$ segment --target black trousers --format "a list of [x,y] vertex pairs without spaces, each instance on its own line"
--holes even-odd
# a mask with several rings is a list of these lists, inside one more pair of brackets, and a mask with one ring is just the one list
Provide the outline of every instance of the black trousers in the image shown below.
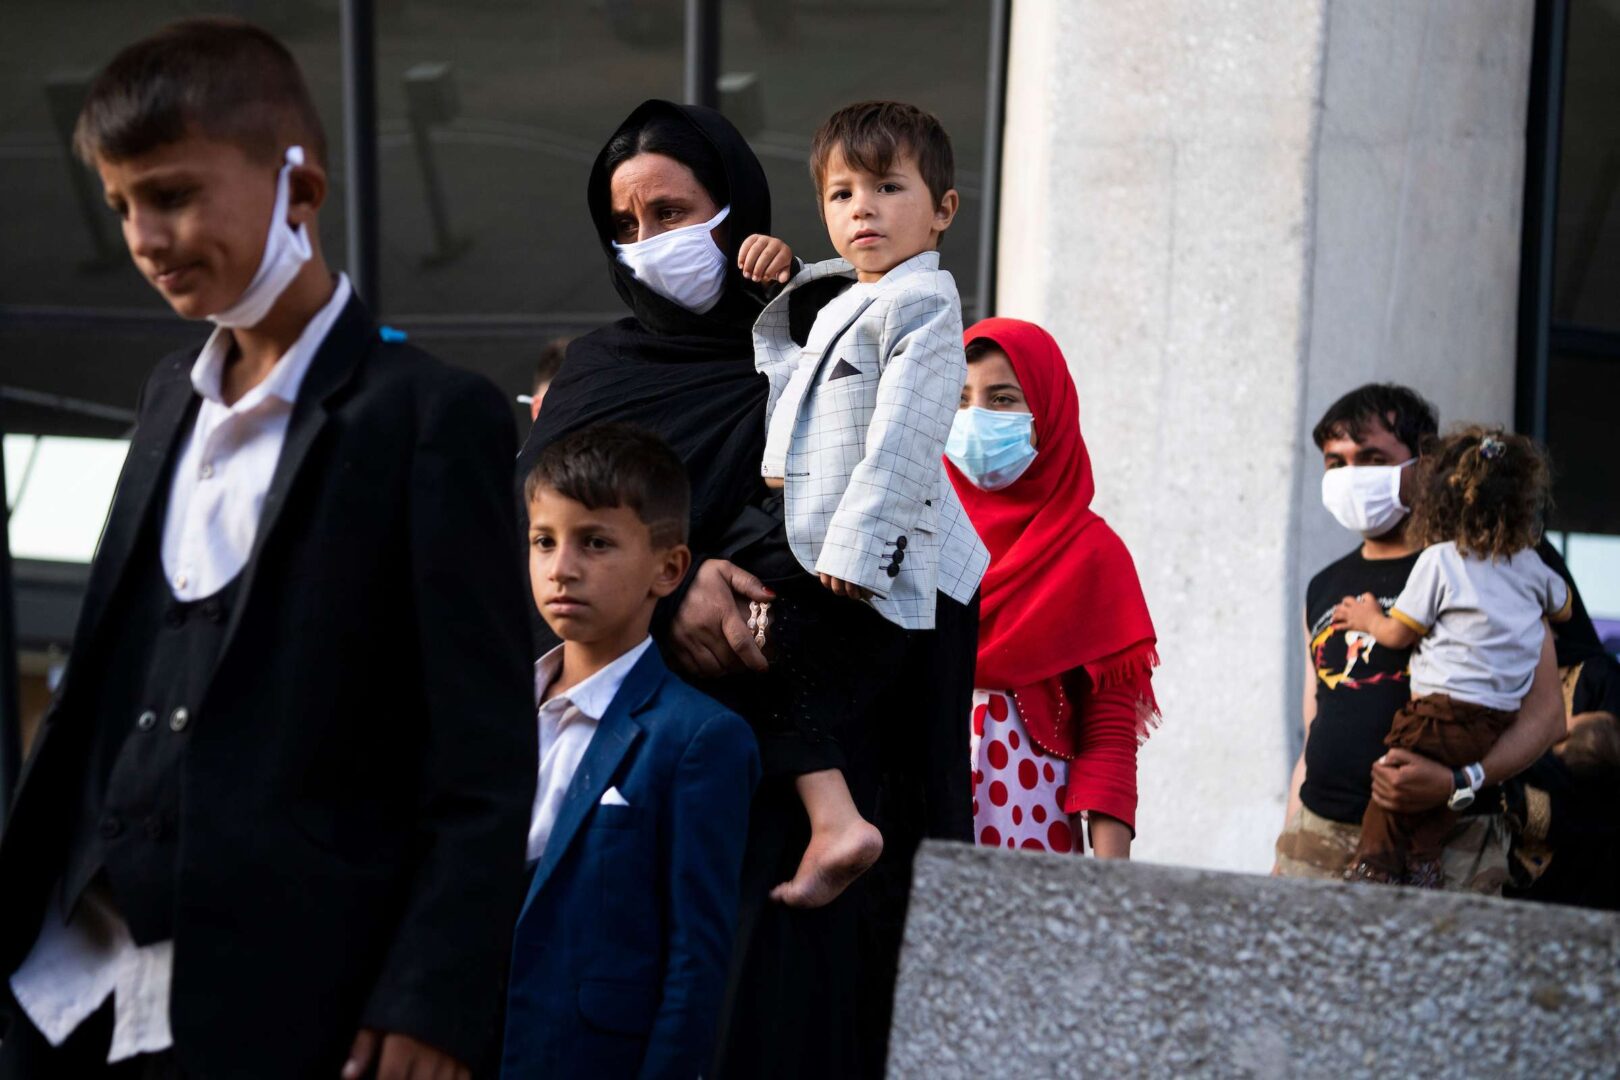
[[25,1014],[5,982],[0,998],[0,1080],[178,1080],[181,1076],[172,1051],[141,1055],[113,1064],[106,1063],[113,1030],[113,1001],[111,997],[58,1047],[52,1047]]
[[845,743],[859,747],[873,723],[891,681],[902,668],[913,645],[913,636],[884,618],[865,603],[837,596],[795,564],[791,573],[762,579],[778,594],[770,609],[767,652],[771,667],[765,673],[741,672],[697,685],[748,720],[758,741],[765,776],[796,776],[821,770],[846,768]]
[[882,859],[832,904],[812,910],[791,909],[768,901],[768,890],[793,875],[809,835],[808,821],[790,775],[767,776],[754,799],[744,866],[739,926],[714,1075],[724,1078],[880,1077],[884,1074],[895,981],[916,848],[925,836],[971,841],[972,830],[969,755],[969,722],[977,639],[977,600],[966,606],[940,596],[936,630],[908,634],[902,662],[869,670],[882,686],[858,723],[839,725],[845,773],[857,806],[884,834]]

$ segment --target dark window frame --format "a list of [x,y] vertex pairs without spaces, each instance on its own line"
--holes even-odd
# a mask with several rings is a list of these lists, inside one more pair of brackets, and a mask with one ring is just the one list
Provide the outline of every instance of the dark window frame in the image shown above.
[[1558,204],[1571,0],[1537,0],[1527,116],[1525,181],[1522,224],[1515,420],[1517,430],[1546,444],[1549,433],[1549,384],[1552,355],[1565,354],[1620,362],[1620,331],[1584,325],[1555,318],[1552,313]]

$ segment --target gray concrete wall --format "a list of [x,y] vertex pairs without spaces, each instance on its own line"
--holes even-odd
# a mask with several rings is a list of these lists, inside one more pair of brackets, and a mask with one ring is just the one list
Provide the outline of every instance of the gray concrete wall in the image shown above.
[[919,856],[896,996],[888,1075],[938,1080],[1072,1076],[1331,1077],[1620,1076],[1620,915],[1404,889],[1295,881],[930,843]]
[[1351,545],[1320,509],[1309,419],[1350,385],[1398,373],[1449,402],[1447,412],[1503,419],[1511,409],[1512,339],[1531,0],[1402,3],[1397,0],[1086,0],[1014,0],[998,272],[998,313],[1037,320],[1056,335],[1076,376],[1102,511],[1132,550],[1159,630],[1164,664],[1157,681],[1166,724],[1142,752],[1137,854],[1153,860],[1231,869],[1265,870],[1281,815],[1301,691],[1300,612],[1304,574]]

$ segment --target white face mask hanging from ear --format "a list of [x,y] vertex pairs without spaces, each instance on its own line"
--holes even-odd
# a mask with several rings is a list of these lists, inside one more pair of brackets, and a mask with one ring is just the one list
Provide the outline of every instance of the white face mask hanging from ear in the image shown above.
[[285,290],[312,256],[312,247],[306,225],[301,225],[295,230],[288,225],[287,216],[290,200],[290,170],[305,163],[304,152],[300,146],[292,146],[286,151],[285,162],[278,175],[276,194],[263,256],[255,275],[239,299],[230,308],[208,317],[216,325],[231,328],[250,328],[261,322]]
[[1401,471],[1414,463],[1414,459],[1397,466],[1346,466],[1327,470],[1323,475],[1322,498],[1324,506],[1342,526],[1367,538],[1376,538],[1389,532],[1408,514],[1408,509],[1400,500]]
[[728,205],[707,222],[674,229],[631,244],[612,244],[617,256],[632,272],[635,277],[655,293],[694,313],[706,313],[717,304],[724,290],[728,259],[710,234],[730,215]]

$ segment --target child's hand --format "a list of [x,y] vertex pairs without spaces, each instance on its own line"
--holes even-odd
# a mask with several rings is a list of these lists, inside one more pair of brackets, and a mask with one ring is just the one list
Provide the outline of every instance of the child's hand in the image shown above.
[[858,600],[866,600],[872,595],[869,591],[856,584],[842,580],[826,573],[819,573],[819,577],[822,584],[837,595]]
[[760,234],[754,234],[745,239],[739,250],[738,265],[744,277],[756,282],[774,281],[784,284],[790,280],[793,256],[790,248],[783,240]]
[[1371,632],[1376,619],[1384,615],[1382,607],[1371,593],[1364,593],[1357,597],[1346,597],[1335,607],[1333,615],[1333,627],[1341,629],[1349,629],[1364,632]]

